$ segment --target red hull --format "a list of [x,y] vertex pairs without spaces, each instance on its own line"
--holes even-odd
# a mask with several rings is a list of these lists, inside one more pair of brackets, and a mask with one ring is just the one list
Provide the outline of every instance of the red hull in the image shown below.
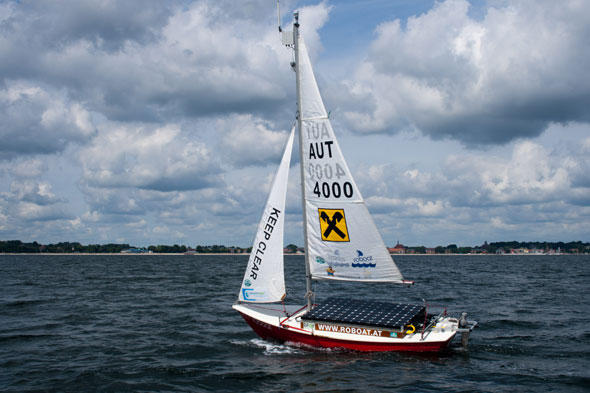
[[240,313],[245,320],[251,327],[261,338],[286,342],[300,343],[314,347],[331,348],[343,348],[357,351],[376,352],[392,351],[405,352],[439,352],[448,346],[452,338],[445,342],[403,343],[405,344],[389,343],[378,343],[351,341],[335,339],[299,333],[286,328],[281,328],[264,323],[247,315]]

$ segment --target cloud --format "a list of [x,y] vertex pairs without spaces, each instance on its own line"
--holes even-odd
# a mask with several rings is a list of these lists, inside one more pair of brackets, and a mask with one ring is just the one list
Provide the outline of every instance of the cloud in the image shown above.
[[[487,239],[556,239],[563,233],[580,235],[588,232],[590,216],[590,186],[579,180],[581,167],[585,167],[588,153],[585,143],[577,144],[562,143],[548,148],[535,141],[521,140],[510,146],[510,151],[499,154],[482,154],[475,151],[449,156],[437,168],[420,169],[413,164],[403,167],[391,164],[366,166],[358,169],[355,174],[370,210],[379,222],[385,236],[403,236],[407,238],[429,239],[428,242],[460,241],[465,242]],[[567,132],[567,127],[553,127],[552,132],[556,134]]]
[[[170,14],[169,5],[158,2],[147,2],[139,0],[111,1],[85,1],[67,0],[58,2],[27,2],[23,3],[9,2],[4,4],[3,22],[8,29],[18,33],[38,29],[46,33],[40,36],[32,38],[35,42],[50,46],[61,46],[75,40],[85,39],[92,42],[99,48],[108,47],[114,50],[121,48],[125,41],[133,41],[141,43],[146,43],[157,38],[158,33]],[[35,19],[30,16],[42,16]]]
[[532,142],[527,141],[519,143],[515,146],[511,160],[505,165],[491,165],[481,173],[481,197],[497,204],[509,203],[515,204],[549,200],[563,198],[562,191],[570,188],[567,168],[559,163],[553,162],[544,148]]
[[[299,19],[302,25],[300,33],[303,37],[310,56],[313,60],[323,48],[321,42],[321,40],[318,32],[329,19],[329,14],[332,9],[332,6],[328,6],[325,1],[315,5],[306,6],[299,9]],[[290,25],[287,29],[291,29]]]
[[8,83],[5,89],[0,90],[0,159],[10,159],[19,155],[50,154],[63,151],[69,143],[84,143],[90,140],[96,131],[91,119],[90,114],[80,103],[70,101],[62,92],[44,88],[28,83]]
[[31,159],[26,159],[17,161],[10,169],[12,175],[18,178],[33,178],[39,176],[47,170],[46,163],[38,158],[33,158]]
[[590,193],[590,188],[573,182],[572,179],[576,179],[579,163],[584,162],[584,151],[572,146],[571,150],[551,150],[531,141],[520,141],[513,146],[512,154],[509,160],[505,160],[495,157],[483,157],[474,155],[464,156],[452,156],[448,158],[445,168],[450,184],[468,184],[470,189],[465,191],[465,186],[456,188],[462,191],[453,197],[454,203],[458,205],[474,206],[489,206],[518,205],[544,203],[563,201],[570,204],[578,204],[577,200],[581,195]]
[[[88,103],[89,109],[101,113],[111,120],[130,121],[161,121],[175,117],[212,115],[231,112],[239,113],[278,111],[288,95],[292,96],[291,81],[288,71],[289,53],[280,45],[276,31],[263,23],[249,24],[247,28],[241,28],[228,18],[221,4],[211,1],[166,3],[154,2],[74,2],[68,7],[61,3],[33,3],[24,5],[13,3],[4,6],[9,15],[3,21],[5,27],[0,38],[0,56],[8,61],[0,63],[0,73],[4,81],[27,79],[59,87],[75,100]],[[257,9],[259,19],[272,20],[274,10],[266,5],[250,2],[250,8]]]
[[[438,171],[425,171],[415,168],[406,169],[388,165],[374,166],[360,169],[369,176],[362,176],[361,189],[371,190],[369,201],[378,202],[373,196],[377,191],[381,195],[394,195],[401,199],[397,206],[400,207],[417,197],[421,202],[417,206],[441,206],[437,199],[443,200],[445,205],[457,207],[484,208],[499,206],[516,206],[564,201],[571,204],[576,204],[577,197],[584,193],[590,194],[590,187],[572,181],[579,176],[580,163],[585,162],[585,150],[577,147],[550,150],[535,142],[525,140],[513,144],[511,156],[507,157],[470,153],[448,156]],[[388,204],[392,206],[396,206],[392,199]],[[382,202],[375,206],[383,206]]]
[[65,202],[64,198],[59,198],[52,192],[52,188],[50,184],[46,182],[24,181],[26,182],[13,182],[11,185],[11,191],[13,195],[17,200],[42,206],[51,205],[61,202]]
[[251,115],[234,115],[217,121],[216,128],[221,136],[220,149],[227,161],[237,166],[260,165],[270,162],[279,162],[283,152],[283,148],[286,142],[288,135],[285,131],[281,132],[272,130],[273,124],[260,118],[256,118]]
[[373,213],[384,213],[394,211],[398,212],[399,216],[406,217],[443,217],[445,212],[445,208],[450,205],[440,200],[429,200],[421,198],[391,198],[376,196],[372,196],[366,199],[367,204],[370,206]]
[[350,127],[361,132],[398,132],[404,129],[418,129],[434,139],[453,138],[470,145],[503,144],[520,137],[537,137],[553,122],[590,121],[590,82],[586,75],[590,59],[590,43],[587,38],[590,32],[588,3],[571,1],[565,3],[518,1],[499,7],[489,7],[482,20],[475,20],[469,16],[469,2],[462,0],[450,0],[435,4],[429,12],[408,19],[405,27],[400,20],[380,24],[368,56],[359,67],[353,77],[343,83],[348,94],[339,101]]
[[169,125],[160,127],[120,124],[109,124],[109,129],[101,131],[91,144],[80,150],[78,155],[83,171],[82,181],[90,187],[111,189],[118,188],[134,188],[163,191],[186,190],[205,188],[220,184],[221,167],[204,144],[193,140],[183,133],[178,125]]
[[51,184],[45,182],[28,179],[23,181],[12,181],[9,192],[1,192],[0,195],[0,230],[6,230],[10,229],[21,228],[25,230],[30,227],[31,222],[45,222],[70,219],[74,217],[67,209],[67,199],[59,196],[53,192]]
[[82,187],[81,190],[84,193],[87,204],[91,210],[83,214],[84,221],[91,222],[108,221],[114,223],[128,220],[130,215],[139,215],[146,214],[146,209],[137,196],[137,190],[119,190],[88,187]]
[[39,205],[35,203],[25,202],[19,202],[16,207],[16,217],[26,221],[46,221],[63,220],[73,218],[73,215],[67,212],[64,206],[50,205]]
[[590,137],[586,137],[588,138],[583,139],[580,144],[576,147],[579,153],[579,156],[583,158],[579,160],[573,159],[569,160],[568,163],[571,170],[570,178],[573,186],[583,188],[590,188],[590,160],[586,158],[590,156]]

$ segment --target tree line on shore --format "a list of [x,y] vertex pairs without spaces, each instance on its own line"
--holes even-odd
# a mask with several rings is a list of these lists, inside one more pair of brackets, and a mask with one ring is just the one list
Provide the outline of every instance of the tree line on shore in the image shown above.
[[[29,243],[18,240],[0,241],[0,253],[150,253],[247,253],[251,252],[251,247],[247,248],[219,245],[212,245],[206,246],[198,245],[193,248],[185,245],[151,245],[147,247],[137,247],[126,244],[115,244],[117,243],[83,245],[78,242],[63,242],[52,244],[41,244],[36,241]],[[423,246],[407,247],[403,248],[405,254],[469,254],[478,253],[485,254],[508,253],[512,250],[529,250],[547,252],[572,253],[590,253],[590,243],[578,241],[567,242],[528,242],[508,241],[486,243],[480,246],[471,247],[458,246],[454,244],[429,248]],[[285,249],[286,253],[303,252],[302,248],[290,243]]]
[[521,242],[515,241],[487,242],[480,246],[458,246],[455,244],[450,244],[446,246],[439,246],[432,248],[427,248],[423,246],[409,247],[405,248],[406,253],[422,254],[426,253],[443,254],[502,254],[514,252],[519,253],[570,253],[574,254],[590,252],[590,243],[581,241],[561,242]]

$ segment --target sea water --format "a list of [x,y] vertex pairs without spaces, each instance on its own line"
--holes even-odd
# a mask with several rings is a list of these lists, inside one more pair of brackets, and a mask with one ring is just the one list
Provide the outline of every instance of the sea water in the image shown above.
[[[159,391],[301,391],[398,391],[405,392],[458,391],[508,392],[519,391],[587,391],[590,384],[590,256],[400,256],[395,258],[405,278],[417,281],[413,287],[319,282],[315,284],[317,302],[329,296],[421,304],[425,301],[432,310],[446,305],[449,313],[469,312],[468,318],[477,320],[481,326],[471,333],[468,350],[457,345],[438,355],[386,353],[360,353],[336,350],[313,350],[260,340],[231,307],[237,296],[248,256],[168,256],[146,255],[106,256],[18,256],[0,255],[0,392]],[[302,304],[305,290],[303,256],[285,257],[288,303]]]

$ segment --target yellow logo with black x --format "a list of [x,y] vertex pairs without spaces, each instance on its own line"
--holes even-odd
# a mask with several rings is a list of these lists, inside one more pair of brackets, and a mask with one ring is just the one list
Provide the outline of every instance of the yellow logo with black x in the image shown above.
[[344,242],[350,241],[349,238],[344,209],[326,209],[318,208],[319,217],[321,234],[323,241]]

